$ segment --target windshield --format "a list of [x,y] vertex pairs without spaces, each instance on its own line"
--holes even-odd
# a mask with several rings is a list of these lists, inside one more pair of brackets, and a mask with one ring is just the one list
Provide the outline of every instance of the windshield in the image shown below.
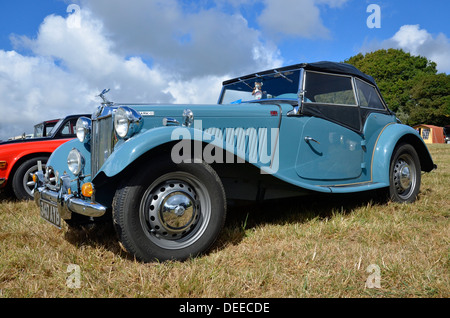
[[36,138],[38,138],[43,136],[43,131],[44,125],[42,122],[41,124],[35,125],[34,129],[34,133],[33,137]]
[[55,127],[57,123],[50,123],[46,125],[46,135],[44,136],[48,136],[52,135],[54,128]]
[[56,122],[48,123],[46,125],[45,133],[46,132],[45,136],[51,136],[56,132],[57,132],[62,123],[63,123],[64,119],[61,119]]
[[34,126],[34,131],[33,138],[38,138],[51,136],[53,131],[56,131],[55,127],[59,126],[61,124],[62,120],[62,119],[58,120],[54,120],[41,123]]
[[219,104],[234,104],[251,101],[260,100],[280,99],[291,100],[297,100],[298,98],[300,70],[292,70],[284,72],[276,72],[260,76],[256,76],[252,78],[241,80],[224,86]]

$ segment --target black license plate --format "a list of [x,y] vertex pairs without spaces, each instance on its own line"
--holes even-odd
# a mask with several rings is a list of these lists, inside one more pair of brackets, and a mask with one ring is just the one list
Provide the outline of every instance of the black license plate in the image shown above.
[[41,200],[40,203],[40,213],[41,217],[53,225],[59,228],[61,228],[61,220],[59,212],[57,206],[46,201]]

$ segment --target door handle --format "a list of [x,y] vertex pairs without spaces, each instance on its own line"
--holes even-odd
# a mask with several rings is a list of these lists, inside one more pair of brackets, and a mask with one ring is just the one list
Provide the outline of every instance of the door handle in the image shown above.
[[309,143],[310,142],[312,141],[318,144],[320,144],[320,142],[309,136],[306,136],[304,139],[305,141]]

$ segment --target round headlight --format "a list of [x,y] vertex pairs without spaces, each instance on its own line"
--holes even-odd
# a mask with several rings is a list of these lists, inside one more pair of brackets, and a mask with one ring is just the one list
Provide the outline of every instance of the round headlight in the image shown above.
[[114,115],[114,125],[115,131],[118,137],[122,139],[126,139],[129,138],[138,132],[139,132],[143,125],[143,120],[141,115],[133,109],[128,107],[119,107],[116,111]]
[[91,119],[90,119],[86,117],[81,117],[77,120],[76,127],[76,133],[77,137],[80,142],[87,142],[90,140],[91,130]]
[[129,122],[126,109],[122,108],[118,108],[115,114],[114,120],[114,124],[115,130],[117,134],[120,138],[125,138],[127,135],[129,130],[129,126],[130,122]]
[[76,176],[78,176],[81,172],[84,167],[84,159],[82,155],[78,150],[74,148],[69,153],[67,160],[68,167],[71,172]]

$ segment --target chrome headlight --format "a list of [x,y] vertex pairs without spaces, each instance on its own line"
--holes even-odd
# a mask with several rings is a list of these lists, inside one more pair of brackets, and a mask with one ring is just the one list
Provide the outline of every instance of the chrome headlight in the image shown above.
[[116,133],[119,138],[123,139],[127,139],[131,137],[138,132],[139,132],[143,125],[143,119],[141,115],[133,109],[128,107],[119,107],[116,111],[114,115],[114,128]]
[[80,142],[87,142],[90,140],[92,123],[91,119],[90,119],[86,117],[81,117],[77,120],[76,127],[76,133],[77,137]]
[[84,162],[84,157],[82,155],[77,149],[73,148],[69,153],[67,160],[68,167],[71,172],[76,176],[78,176],[81,172],[84,167],[85,161]]

